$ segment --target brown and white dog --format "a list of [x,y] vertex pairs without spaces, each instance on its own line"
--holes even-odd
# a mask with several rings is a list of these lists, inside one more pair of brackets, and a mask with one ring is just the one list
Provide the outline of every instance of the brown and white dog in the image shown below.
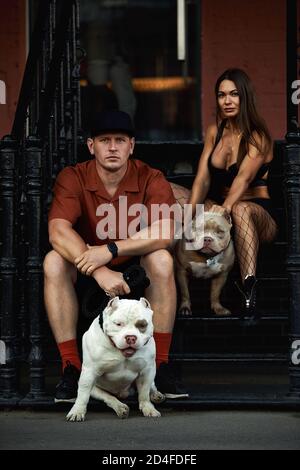
[[181,294],[181,303],[179,309],[180,314],[187,315],[191,315],[191,303],[188,285],[188,278],[191,276],[198,278],[212,278],[210,299],[212,311],[217,315],[231,315],[230,311],[220,304],[220,295],[223,287],[227,279],[228,274],[234,263],[234,249],[230,234],[231,224],[224,216],[214,212],[204,212],[204,233],[200,234],[192,228],[192,239],[200,248],[196,250],[185,249],[186,242],[185,238],[179,240],[174,249],[175,259],[175,272]]
[[[220,295],[229,273],[233,266],[235,257],[233,243],[231,237],[231,231],[232,225],[230,221],[222,215],[216,212],[204,212],[204,231],[199,231],[193,223],[190,237],[196,249],[186,249],[186,244],[187,240],[183,238],[178,241],[174,248],[175,274],[181,294],[181,302],[179,308],[179,313],[183,315],[191,315],[191,301],[189,291],[189,277],[203,278],[205,279],[212,278],[211,285],[210,301],[212,310],[216,315],[225,316],[232,313],[220,303]],[[188,201],[190,190],[175,184],[172,184],[173,193],[177,201],[182,207]]]

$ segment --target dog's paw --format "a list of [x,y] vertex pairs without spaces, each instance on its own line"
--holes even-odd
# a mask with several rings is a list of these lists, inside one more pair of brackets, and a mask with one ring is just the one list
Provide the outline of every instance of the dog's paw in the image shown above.
[[150,394],[150,400],[154,403],[162,403],[166,399],[165,395],[160,392],[156,390],[157,391],[151,391]]
[[146,418],[147,417],[152,417],[156,418],[161,416],[160,412],[157,410],[155,408],[150,402],[146,403],[143,403],[139,405],[140,410]]
[[229,316],[231,315],[231,311],[227,309],[221,305],[220,304],[216,306],[212,306],[212,309],[214,313],[218,316]]
[[178,312],[180,316],[191,316],[192,314],[191,305],[189,304],[182,304],[179,309]]
[[76,407],[75,404],[67,415],[66,418],[68,421],[75,421],[79,422],[80,421],[84,421],[85,419],[86,412],[86,408]]
[[126,404],[120,403],[121,404],[116,406],[115,411],[118,417],[122,419],[124,419],[128,418],[130,409],[129,408]]

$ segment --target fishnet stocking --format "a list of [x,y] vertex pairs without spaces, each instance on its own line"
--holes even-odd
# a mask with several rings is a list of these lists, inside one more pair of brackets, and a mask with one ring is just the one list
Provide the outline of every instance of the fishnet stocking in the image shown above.
[[[231,216],[232,215],[234,230],[234,236],[235,248],[240,267],[241,276],[243,281],[247,275],[255,275],[257,266],[257,256],[260,242],[269,242],[273,240],[277,231],[276,223],[266,210],[257,204],[247,201],[240,201],[233,205]],[[209,211],[216,202],[209,199],[205,200],[205,211]]]
[[272,241],[276,234],[277,228],[276,223],[266,210],[257,204],[247,201],[242,201],[235,204],[232,209],[232,215],[234,227],[234,239],[236,252],[240,267],[241,276],[243,281],[247,275],[255,275],[257,266],[257,255],[260,242],[267,242]]

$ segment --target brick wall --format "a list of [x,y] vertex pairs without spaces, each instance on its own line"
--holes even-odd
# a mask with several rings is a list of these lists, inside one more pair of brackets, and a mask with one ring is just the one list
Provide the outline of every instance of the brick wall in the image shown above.
[[5,83],[6,95],[5,103],[0,102],[0,138],[4,135],[10,132],[14,116],[25,65],[26,53],[26,35],[25,31],[26,23],[26,15],[25,11],[26,4],[26,0],[1,0],[0,5],[0,80]]
[[285,0],[254,0],[250,2],[245,0],[202,0],[202,55],[201,59],[202,77],[202,108],[203,130],[215,119],[215,102],[213,89],[217,77],[229,67],[236,67],[243,68],[250,76],[254,83],[258,98],[259,108],[269,127],[274,139],[282,139],[286,132],[286,55],[285,51],[286,37],[286,21]]

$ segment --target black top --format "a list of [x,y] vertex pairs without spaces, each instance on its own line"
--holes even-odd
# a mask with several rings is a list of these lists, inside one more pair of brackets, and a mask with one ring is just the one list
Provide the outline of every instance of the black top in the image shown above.
[[[211,178],[211,186],[208,197],[209,197],[219,202],[222,198],[221,194],[224,187],[230,188],[234,179],[237,175],[239,170],[237,163],[233,163],[228,169],[223,169],[217,168],[212,165],[212,157],[215,149],[222,136],[226,124],[226,120],[223,120],[219,126],[214,147],[208,159],[208,167],[210,172]],[[267,186],[267,182],[266,179],[262,179],[264,175],[268,172],[271,163],[264,163],[259,169],[255,177],[252,181],[249,187]]]

